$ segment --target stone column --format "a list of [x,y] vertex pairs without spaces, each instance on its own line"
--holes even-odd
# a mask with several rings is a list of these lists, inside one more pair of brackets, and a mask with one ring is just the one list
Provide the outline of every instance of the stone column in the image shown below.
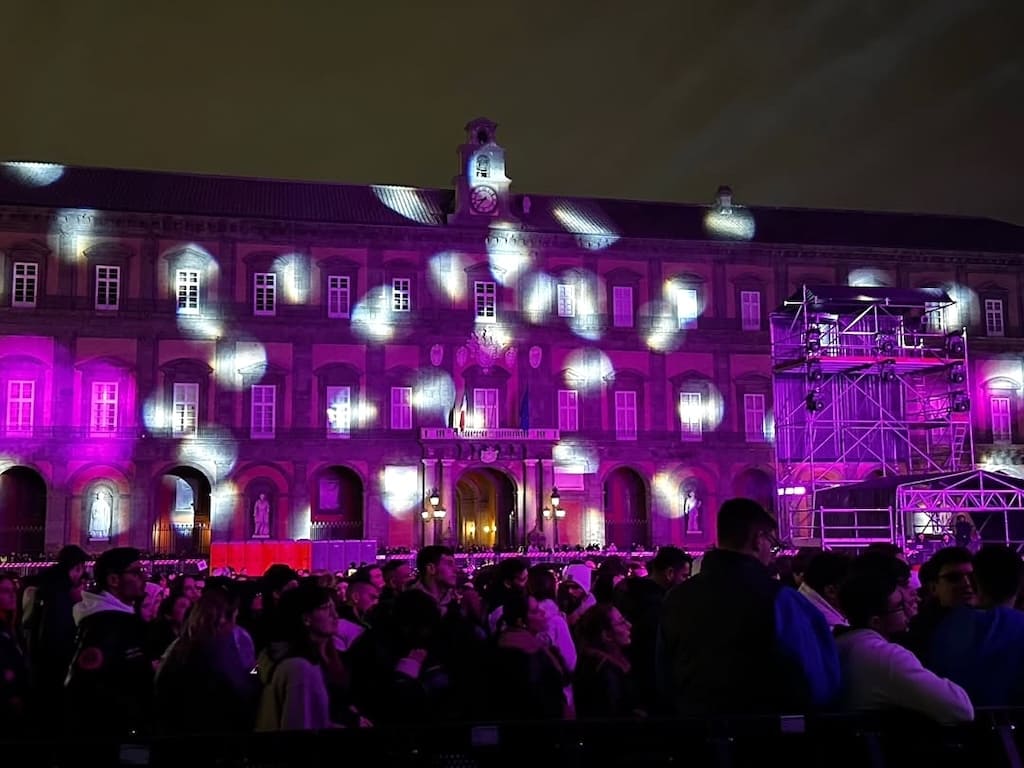
[[[287,529],[290,537],[297,538],[310,538],[310,529],[312,514],[307,474],[307,464],[303,461],[296,461],[293,466],[294,478],[291,494],[292,500],[290,519]],[[364,520],[364,535],[366,534]],[[305,534],[300,537],[300,533]]]
[[[542,510],[550,504],[550,495],[551,491],[554,486],[554,459],[541,459],[541,476],[538,485],[538,505],[537,509],[540,525],[540,529],[543,530],[544,521]],[[549,536],[549,544],[552,543]]]
[[458,540],[458,526],[456,503],[456,480],[454,470],[455,461],[451,459],[441,459],[442,470],[438,485],[442,506],[447,512],[442,524],[440,533],[442,538],[445,532],[450,528],[457,543]]
[[523,462],[522,522],[521,543],[526,543],[526,534],[536,526],[540,527],[538,522],[540,506],[539,502],[540,496],[540,489],[538,485],[537,468],[539,461],[535,458],[525,458]]
[[417,512],[414,524],[419,530],[419,535],[412,538],[422,546],[434,543],[433,535],[434,525],[432,519],[423,519],[422,511],[431,511],[428,499],[428,495],[435,486],[442,495],[442,504],[445,502],[438,478],[438,460],[434,458],[423,458],[423,480],[421,490],[420,510]]

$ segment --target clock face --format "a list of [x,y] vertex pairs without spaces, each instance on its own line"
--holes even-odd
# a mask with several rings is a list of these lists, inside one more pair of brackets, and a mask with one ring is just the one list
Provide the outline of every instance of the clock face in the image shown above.
[[470,204],[472,209],[475,213],[486,214],[492,213],[497,209],[498,201],[497,191],[493,188],[488,186],[477,186],[472,189],[470,197]]

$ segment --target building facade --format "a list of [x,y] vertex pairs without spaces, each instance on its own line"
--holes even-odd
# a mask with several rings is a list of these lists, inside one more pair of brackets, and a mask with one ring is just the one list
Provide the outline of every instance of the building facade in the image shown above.
[[0,551],[51,551],[70,541],[94,550],[123,543],[154,551],[202,550],[212,540],[358,539],[401,548],[439,540],[467,547],[594,544],[703,546],[711,541],[716,507],[731,494],[749,495],[773,507],[777,498],[769,316],[774,309],[809,285],[941,288],[955,301],[947,321],[968,331],[974,452],[980,465],[1017,474],[1022,456],[1021,418],[1024,228],[984,219],[842,211],[763,209],[739,206],[724,186],[709,206],[513,194],[495,124],[482,118],[467,125],[452,190],[334,185],[6,163],[0,182]]

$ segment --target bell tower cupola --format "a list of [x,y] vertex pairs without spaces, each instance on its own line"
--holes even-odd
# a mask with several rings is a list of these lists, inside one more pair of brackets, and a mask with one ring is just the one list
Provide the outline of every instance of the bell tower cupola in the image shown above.
[[461,225],[490,225],[501,220],[507,220],[511,217],[510,196],[510,181],[506,174],[504,149],[496,143],[495,136],[497,124],[487,118],[478,118],[465,125],[466,141],[457,150],[459,158],[459,173],[453,180],[456,194],[454,212],[449,215],[449,223]]

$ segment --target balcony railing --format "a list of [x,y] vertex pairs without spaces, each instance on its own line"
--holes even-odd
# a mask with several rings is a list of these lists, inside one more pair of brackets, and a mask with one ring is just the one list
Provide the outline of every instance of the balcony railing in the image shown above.
[[362,539],[363,531],[363,525],[361,521],[312,521],[310,525],[310,541],[337,541]]
[[208,523],[203,522],[192,524],[155,525],[152,532],[152,545],[153,551],[165,554],[172,554],[180,556],[207,556],[210,551],[211,531]]
[[457,439],[478,440],[544,441],[558,441],[560,436],[559,429],[516,429],[512,428],[480,429],[434,428],[421,428],[420,434],[421,440],[453,440]]

